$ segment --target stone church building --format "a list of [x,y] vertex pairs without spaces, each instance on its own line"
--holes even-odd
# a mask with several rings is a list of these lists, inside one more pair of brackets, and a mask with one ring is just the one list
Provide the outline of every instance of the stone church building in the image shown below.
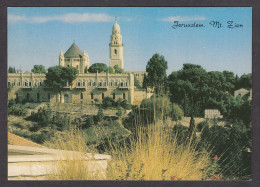
[[[21,101],[25,100],[31,102],[40,102],[63,103],[73,103],[92,104],[97,101],[102,102],[103,97],[110,97],[116,100],[120,98],[125,99],[130,104],[139,105],[143,99],[151,96],[151,93],[147,93],[144,89],[134,87],[134,76],[142,83],[145,72],[137,71],[139,72],[126,72],[118,74],[111,74],[102,72],[100,73],[85,73],[85,69],[90,67],[89,56],[85,51],[82,51],[74,42],[64,54],[61,50],[59,57],[59,66],[71,66],[76,68],[80,71],[78,75],[71,86],[66,86],[61,93],[52,92],[52,89],[44,87],[45,74],[34,73],[30,72],[8,73],[8,86],[10,90],[8,94],[9,99],[13,98]],[[109,46],[109,66],[113,67],[117,65],[124,70],[123,48],[122,37],[119,26],[116,21],[112,29],[112,33]]]

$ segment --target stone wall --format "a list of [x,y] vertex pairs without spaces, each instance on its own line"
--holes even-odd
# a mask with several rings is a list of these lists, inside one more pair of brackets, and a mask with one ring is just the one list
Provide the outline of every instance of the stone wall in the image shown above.
[[13,153],[8,156],[8,180],[46,180],[48,175],[50,174],[54,167],[62,161],[66,162],[69,158],[69,160],[77,158],[81,158],[84,159],[83,164],[86,164],[86,168],[91,174],[99,176],[101,179],[105,180],[106,178],[107,161],[111,159],[110,155],[94,154],[87,153],[84,158],[80,156],[80,157],[74,155],[82,155],[82,153],[69,151],[57,150],[55,149],[41,148],[22,146],[8,145],[8,153]]

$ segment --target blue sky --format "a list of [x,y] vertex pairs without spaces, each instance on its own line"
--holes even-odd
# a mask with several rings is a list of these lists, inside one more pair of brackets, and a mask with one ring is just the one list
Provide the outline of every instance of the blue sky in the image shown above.
[[[164,56],[168,63],[167,74],[181,69],[184,62],[202,65],[208,71],[221,71],[225,70],[232,71],[236,74],[241,75],[245,73],[251,73],[252,63],[252,8],[236,8],[227,7],[217,8],[204,8],[158,7],[144,8],[120,7],[113,8],[105,7],[95,7],[91,8],[85,7],[76,8],[68,7],[40,7],[36,8],[30,7],[12,7],[8,9],[8,66],[21,67],[23,71],[32,69],[34,64],[39,64],[43,65],[47,68],[51,66],[58,65],[58,57],[61,50],[65,52],[74,41],[81,49],[86,51],[90,58],[90,64],[98,62],[109,64],[109,48],[110,36],[116,15],[120,26],[124,45],[124,54],[125,70],[144,71],[147,63],[154,53],[158,53]],[[182,28],[172,29],[173,21],[178,21],[182,24],[195,23],[204,24],[204,28]],[[227,21],[232,21],[243,25],[243,27],[237,28],[227,28]],[[214,28],[208,23],[212,21],[218,21],[223,24],[223,28]]]

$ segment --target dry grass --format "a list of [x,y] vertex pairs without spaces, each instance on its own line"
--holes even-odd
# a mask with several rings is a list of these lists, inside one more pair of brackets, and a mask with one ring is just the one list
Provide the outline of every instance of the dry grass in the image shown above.
[[105,177],[100,175],[96,172],[93,172],[89,167],[88,161],[86,161],[87,156],[88,155],[84,154],[90,151],[86,145],[86,140],[83,134],[80,129],[71,126],[68,130],[61,134],[56,134],[50,141],[45,143],[46,146],[62,150],[66,150],[71,152],[66,152],[60,151],[60,160],[54,164],[52,168],[49,169],[47,179],[50,180],[96,180],[100,179],[101,181]]
[[151,126],[146,129],[139,129],[137,141],[133,140],[130,146],[131,147],[123,146],[112,149],[111,154],[113,158],[108,169],[108,178],[112,180],[202,180],[204,177],[204,172],[210,164],[210,154],[206,151],[198,152],[195,150],[196,144],[187,141],[180,145],[177,145],[177,139],[172,136],[170,129],[165,129],[155,126]]
[[[109,162],[106,176],[106,180],[205,180],[205,175],[208,175],[209,169],[211,173],[213,169],[209,167],[212,163],[212,158],[210,158],[210,152],[205,150],[199,151],[196,150],[197,143],[189,140],[193,138],[188,138],[180,144],[177,143],[177,138],[178,134],[173,134],[172,128],[164,128],[159,125],[154,124],[147,127],[137,128],[137,136],[126,143],[118,145],[114,145],[110,140],[107,152],[112,156],[112,160]],[[83,159],[73,158],[67,158],[66,162],[62,161],[57,165],[56,170],[53,169],[52,176],[58,176],[54,179],[67,180],[88,180],[92,179],[97,180],[105,179],[91,175],[87,168],[83,163]],[[87,152],[86,140],[79,129],[69,130],[66,136],[59,137],[54,139],[54,144],[59,146],[57,148],[65,150],[70,150],[82,152]],[[162,103],[162,108],[164,108],[165,103]]]

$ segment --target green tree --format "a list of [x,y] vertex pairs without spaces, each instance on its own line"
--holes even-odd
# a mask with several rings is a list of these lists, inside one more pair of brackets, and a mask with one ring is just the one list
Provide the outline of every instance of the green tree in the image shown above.
[[108,67],[107,71],[109,72],[107,73],[113,74],[114,73],[114,69],[112,67]]
[[33,73],[46,73],[45,67],[42,65],[34,65],[33,69],[30,71]]
[[160,55],[156,53],[152,57],[148,62],[146,66],[146,72],[148,73],[147,78],[147,85],[154,88],[156,94],[162,94],[165,87],[166,81],[166,71],[168,67],[167,62],[162,55]]
[[[207,102],[210,98],[210,94],[214,94],[216,90],[215,88],[210,88],[209,81],[210,76],[201,66],[192,64],[183,64],[183,68],[177,72],[173,72],[169,75],[168,80],[169,90],[171,97],[171,101],[180,105],[184,110],[185,116],[191,116],[193,110],[195,116],[202,116],[204,113],[204,109],[207,108]],[[212,73],[212,77],[214,77],[215,73]]]
[[115,71],[115,73],[123,73],[124,72],[122,68],[121,68],[117,65],[116,65],[113,67]]
[[244,88],[247,89],[251,89],[252,87],[252,74],[250,73],[248,74],[243,74],[238,80],[236,87],[236,89]]
[[146,90],[148,83],[148,82],[146,74],[144,74],[143,84],[143,88],[145,88]]
[[171,116],[172,116],[172,105],[168,96],[152,96],[151,98],[142,100],[140,107],[143,119],[150,123],[155,121],[158,120],[164,120]]
[[103,72],[107,72],[108,68],[106,64],[102,63],[95,63],[93,64],[89,67],[88,72],[93,73],[95,73],[100,72],[98,73]]
[[182,109],[181,109],[179,105],[175,104],[172,103],[172,109],[171,113],[172,111],[171,116],[173,121],[181,120],[184,115],[184,113]]
[[100,106],[97,114],[96,117],[96,118],[98,122],[102,121],[104,119],[104,115],[103,110]]
[[105,108],[111,107],[115,105],[115,101],[110,97],[105,97],[102,101],[102,107]]
[[15,67],[13,67],[9,66],[8,71],[8,73],[16,73],[16,71]]
[[135,75],[134,78],[134,86],[139,87],[140,87],[140,82],[136,77]]
[[67,67],[55,66],[49,68],[47,73],[46,74],[46,79],[44,82],[47,87],[51,88],[56,91],[60,92],[67,84],[72,85],[72,82],[76,79],[78,72],[78,71],[76,68],[72,67]]
[[82,127],[83,129],[88,128],[94,125],[95,124],[93,118],[93,116],[85,116],[84,119]]

